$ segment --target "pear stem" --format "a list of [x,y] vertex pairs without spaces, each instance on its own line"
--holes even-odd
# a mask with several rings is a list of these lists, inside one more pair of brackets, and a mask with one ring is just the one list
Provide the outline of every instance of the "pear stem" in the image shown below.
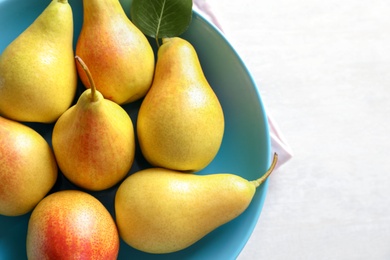
[[276,165],[278,158],[278,157],[277,153],[274,153],[273,160],[271,165],[265,174],[263,174],[263,176],[256,180],[250,181],[250,182],[254,184],[256,188],[260,186],[268,177],[273,171]]
[[86,74],[88,78],[91,90],[91,101],[94,102],[98,100],[96,93],[96,87],[91,74],[87,66],[84,62],[80,57],[76,55],[75,58],[77,61],[79,63]]

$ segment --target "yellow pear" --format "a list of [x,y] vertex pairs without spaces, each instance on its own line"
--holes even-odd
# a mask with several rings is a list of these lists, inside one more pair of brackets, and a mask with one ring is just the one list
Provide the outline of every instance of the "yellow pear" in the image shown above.
[[224,117],[222,108],[217,97],[205,77],[195,50],[189,42],[180,38],[163,38],[163,44],[159,47],[155,75],[152,86],[143,101],[140,108],[137,121],[137,132],[140,145],[144,157],[154,166],[183,171],[197,171],[207,166],[214,158],[218,152],[221,144],[224,132]]
[[234,174],[215,174],[203,175],[187,174],[163,168],[151,168],[139,171],[126,178],[118,188],[115,199],[116,220],[120,236],[129,245],[144,252],[160,254],[178,251],[191,245],[213,230],[240,215],[249,205],[255,193],[256,189],[272,172],[277,162],[277,155],[275,154],[274,160],[268,171],[260,179],[253,181],[248,181]]
[[[89,68],[96,84],[97,89],[102,93],[104,97],[120,104],[132,102],[144,96],[150,87],[153,79],[154,67],[154,53],[146,37],[128,18],[118,0],[83,0],[84,17],[82,28],[76,46],[76,55],[82,58]],[[79,73],[83,83],[87,86],[88,78],[82,73]],[[77,66],[79,72],[83,71],[81,67]]]
[[48,123],[53,122],[71,105],[75,95],[77,84],[77,74],[74,61],[73,40],[73,19],[72,10],[67,0],[53,0],[35,21],[6,48],[0,57],[0,114],[11,119],[19,121]]
[[134,131],[131,119],[125,110],[115,102],[105,99],[100,92],[96,90],[92,77],[85,64],[78,56],[76,58],[85,70],[90,80],[91,88],[85,90],[79,98],[76,104],[67,110],[56,122],[53,130],[52,139],[52,143],[55,155],[60,169],[66,178],[78,186],[90,190],[103,190],[111,187],[124,178],[130,169],[134,160],[135,146]]
[[53,153],[47,142],[41,135],[31,128],[18,122],[0,117],[0,214],[8,216],[16,216],[24,214],[31,211],[38,203],[50,190],[56,182],[58,169]]

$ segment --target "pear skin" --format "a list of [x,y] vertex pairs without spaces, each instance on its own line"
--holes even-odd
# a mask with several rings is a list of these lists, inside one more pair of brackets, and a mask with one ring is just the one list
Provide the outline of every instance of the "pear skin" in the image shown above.
[[[84,91],[75,105],[68,109],[56,122],[53,130],[52,139],[52,143],[56,159],[60,169],[64,175],[73,183],[80,187],[90,190],[102,190],[110,188],[124,178],[130,169],[134,160],[135,148],[135,141],[133,125],[131,119],[125,110],[113,101],[105,99],[100,92],[96,90],[92,80],[91,85],[92,87]],[[86,70],[86,65],[76,57]],[[91,81],[92,79],[88,71]]]
[[152,86],[142,102],[137,119],[137,130],[138,138],[143,155],[152,165],[175,170],[193,172],[201,170],[211,162],[218,152],[222,142],[224,131],[224,117],[222,108],[217,97],[204,75],[196,52],[192,45],[186,40],[176,37],[163,39],[163,44],[159,47],[155,75]]
[[[89,68],[96,84],[96,88],[102,93],[105,98],[120,104],[130,103],[144,96],[152,84],[155,63],[154,62],[154,53],[146,37],[128,18],[118,0],[83,0],[84,15],[84,19],[80,35],[77,42],[76,51],[76,55],[82,58]],[[82,82],[87,86],[88,80],[80,66],[77,66]]]
[[30,212],[46,195],[54,185],[56,181],[58,170],[54,155],[49,145],[41,135],[31,128],[15,121],[0,117],[0,214],[8,216],[18,216]]
[[203,175],[187,174],[163,168],[151,168],[139,171],[126,178],[118,188],[115,199],[116,220],[120,236],[128,245],[145,252],[157,254],[169,253],[181,250],[191,245],[213,230],[237,217],[249,206],[258,186],[262,184],[274,169],[277,161],[277,155],[275,154],[274,160],[268,171],[260,179],[253,181],[248,181],[239,176],[232,174],[215,174]]
[[73,19],[72,10],[67,0],[53,0],[33,23],[11,43],[7,47],[0,56],[0,114],[11,119],[19,121],[49,123],[54,122],[72,103],[75,95],[77,84],[77,74],[74,61],[73,40]]

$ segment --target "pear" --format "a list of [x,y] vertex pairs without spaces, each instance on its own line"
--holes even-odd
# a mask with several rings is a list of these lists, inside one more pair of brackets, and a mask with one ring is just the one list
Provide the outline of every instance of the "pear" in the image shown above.
[[189,172],[199,171],[205,167],[214,159],[220,148],[224,132],[224,117],[221,105],[216,95],[204,75],[196,52],[192,45],[187,41],[178,37],[163,39],[163,44],[159,47],[154,80],[152,86],[142,102],[137,119],[137,132],[141,150],[145,158],[154,166]]
[[30,212],[44,197],[54,185],[57,178],[58,168],[52,151],[45,139],[41,135],[31,128],[18,122],[0,117],[0,214],[8,216],[18,216]]
[[139,171],[126,178],[118,188],[115,199],[116,221],[121,238],[129,245],[144,252],[158,254],[169,253],[181,250],[191,245],[215,229],[240,215],[249,205],[255,193],[257,187],[266,180],[273,170],[277,161],[276,153],[270,168],[262,177],[254,181],[248,181],[237,175],[231,174],[211,174],[207,175],[185,174],[180,172],[162,168],[150,168]]
[[[153,79],[154,67],[154,52],[149,42],[145,36],[128,18],[118,0],[84,0],[83,5],[84,15],[82,27],[76,46],[76,55],[82,58],[89,68],[99,91],[103,94],[104,97],[120,104],[130,103],[144,96],[150,87]],[[84,74],[80,73],[83,84],[87,85],[88,79]],[[77,66],[79,72],[83,71],[81,67]]]
[[29,220],[27,233],[26,246],[27,258],[31,260],[52,259],[116,259],[119,251],[119,238],[117,229],[115,223],[110,214],[100,201],[91,195],[82,191],[70,190],[56,192],[51,194],[42,200],[33,211]]
[[90,190],[103,190],[111,187],[123,179],[130,169],[134,160],[135,146],[134,131],[131,119],[125,110],[115,102],[105,99],[100,92],[96,90],[92,77],[86,65],[80,58],[76,56],[77,61],[85,70],[90,80],[91,87],[83,92],[75,105],[70,108],[59,118],[54,127],[52,137],[52,143],[55,155],[60,169],[64,175],[69,180],[78,186]]
[[49,123],[53,122],[66,110],[70,107],[75,95],[77,84],[77,74],[74,61],[73,40],[73,17],[72,10],[67,0],[53,0],[33,23],[12,42],[6,48],[0,57],[0,114],[11,119],[19,121]]

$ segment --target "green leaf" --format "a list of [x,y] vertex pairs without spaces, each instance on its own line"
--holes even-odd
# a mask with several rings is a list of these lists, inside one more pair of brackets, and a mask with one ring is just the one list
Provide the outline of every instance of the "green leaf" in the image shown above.
[[181,34],[187,29],[191,21],[192,15],[192,0],[133,0],[130,11],[132,22],[146,35],[157,39],[162,38],[179,36]]

